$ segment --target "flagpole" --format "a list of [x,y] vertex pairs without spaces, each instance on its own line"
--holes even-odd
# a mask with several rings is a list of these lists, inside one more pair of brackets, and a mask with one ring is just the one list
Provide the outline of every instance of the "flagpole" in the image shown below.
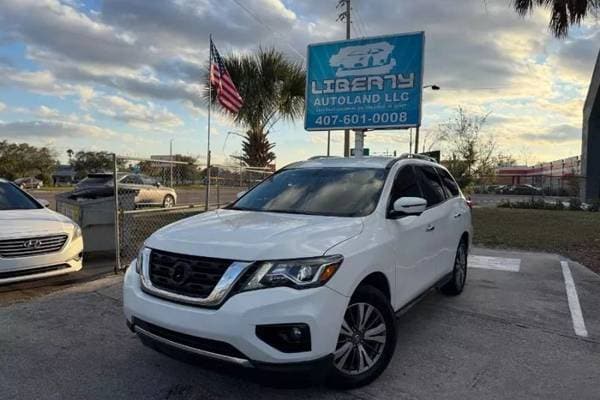
[[210,171],[211,165],[210,137],[211,125],[211,116],[212,94],[212,33],[209,36],[209,90],[208,115],[207,143],[207,173],[206,175],[207,179],[205,191],[205,211],[208,211],[210,189],[211,177]]

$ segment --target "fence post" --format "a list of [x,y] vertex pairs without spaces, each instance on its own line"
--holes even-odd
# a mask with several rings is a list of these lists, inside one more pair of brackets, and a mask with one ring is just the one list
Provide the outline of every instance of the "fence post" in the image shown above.
[[117,273],[121,270],[120,259],[120,229],[119,218],[120,220],[119,211],[119,200],[118,179],[117,175],[118,171],[118,158],[115,152],[113,155],[113,175],[114,197],[114,214],[115,222],[114,220],[115,240],[115,254],[116,256],[114,272]]

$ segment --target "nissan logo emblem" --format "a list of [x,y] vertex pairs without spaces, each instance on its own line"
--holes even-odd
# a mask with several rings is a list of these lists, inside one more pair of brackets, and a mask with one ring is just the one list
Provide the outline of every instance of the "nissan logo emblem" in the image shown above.
[[188,269],[190,268],[189,264],[188,264],[184,262],[180,261],[176,263],[175,264],[171,274],[171,278],[174,283],[181,285],[185,283],[188,273]]

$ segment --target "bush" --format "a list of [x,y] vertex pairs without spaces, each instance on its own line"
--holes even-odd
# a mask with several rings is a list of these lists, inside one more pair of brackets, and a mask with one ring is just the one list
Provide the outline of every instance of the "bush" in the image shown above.
[[571,198],[569,201],[569,210],[576,211],[581,211],[582,209],[582,202],[577,198]]
[[[542,199],[536,199],[532,198],[529,200],[512,202],[509,200],[504,200],[499,203],[497,207],[502,208],[527,209],[554,210],[561,211],[561,210],[582,211],[582,203],[579,199],[575,198],[570,199],[568,207],[565,206],[562,201],[558,200],[554,202],[547,202]],[[588,211],[600,211],[600,200],[598,200],[588,206]]]

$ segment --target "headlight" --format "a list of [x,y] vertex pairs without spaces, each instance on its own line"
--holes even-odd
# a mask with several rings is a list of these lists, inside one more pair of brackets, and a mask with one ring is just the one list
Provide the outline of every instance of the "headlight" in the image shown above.
[[74,224],[73,236],[73,240],[78,238],[82,236],[82,231],[78,224]]
[[312,288],[324,285],[335,273],[343,261],[343,257],[339,255],[314,258],[289,260],[267,261],[259,263],[255,273],[242,290],[252,290],[265,288],[282,286],[291,287],[298,289]]

